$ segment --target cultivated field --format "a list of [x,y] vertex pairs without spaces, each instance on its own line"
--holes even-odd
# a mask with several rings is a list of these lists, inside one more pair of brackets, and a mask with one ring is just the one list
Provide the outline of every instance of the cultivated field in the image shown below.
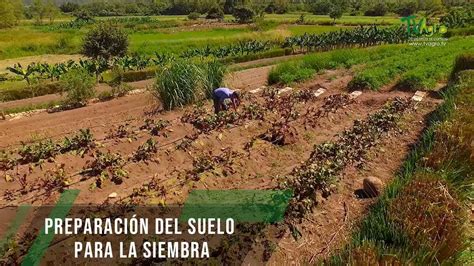
[[[0,210],[13,213],[9,207],[25,205],[42,206],[54,205],[65,190],[80,190],[74,204],[84,206],[182,206],[194,190],[289,190],[292,194],[282,222],[245,227],[244,232],[255,236],[218,244],[210,262],[238,264],[326,263],[330,264],[385,263],[398,264],[448,262],[456,256],[462,263],[469,263],[470,250],[465,251],[469,212],[472,196],[472,103],[474,42],[471,36],[453,36],[440,46],[411,46],[397,17],[342,16],[333,26],[327,16],[306,15],[306,25],[297,25],[298,14],[270,14],[262,25],[239,25],[226,16],[224,22],[189,21],[183,16],[106,18],[117,20],[129,33],[129,54],[104,65],[79,54],[83,36],[93,26],[65,29],[61,26],[71,22],[66,18],[52,25],[33,26],[27,21],[14,28],[0,31],[0,73],[7,73],[8,79],[0,82],[0,175]],[[84,69],[94,76],[96,96],[78,106],[70,106],[69,95],[62,92],[63,78],[76,69]],[[243,102],[235,112],[231,110],[215,114],[209,94],[221,84],[240,91]],[[34,238],[24,237],[2,250],[2,263],[17,264],[25,256]],[[68,256],[55,251],[72,244],[69,237],[52,242],[45,260]],[[376,177],[380,182],[374,195],[367,191],[366,177]],[[16,216],[9,214],[2,217],[2,232]],[[154,262],[129,260],[130,264]],[[121,71],[119,82],[115,76],[118,67]]]

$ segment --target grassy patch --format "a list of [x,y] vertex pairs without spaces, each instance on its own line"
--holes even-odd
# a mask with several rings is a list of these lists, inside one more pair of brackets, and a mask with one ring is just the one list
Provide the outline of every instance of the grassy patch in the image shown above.
[[156,82],[152,92],[164,105],[164,109],[168,110],[183,106],[210,97],[214,88],[220,86],[223,80],[225,71],[225,66],[217,61],[199,62],[190,62],[187,60],[179,60],[172,63],[168,66],[157,72]]
[[401,45],[383,45],[385,46],[359,49],[344,49],[314,54],[307,55],[301,58],[280,64],[270,72],[268,80],[269,84],[289,84],[310,79],[316,73],[325,69],[333,69],[341,67],[348,67],[368,61],[376,60],[404,53],[407,50]]
[[423,89],[429,90],[434,88],[437,82],[447,78],[455,57],[459,54],[473,49],[470,39],[458,39],[449,40],[446,46],[432,47],[427,46],[423,47],[411,47],[402,53],[395,54],[382,60],[373,61],[357,71],[355,76],[348,85],[349,90],[362,90],[364,89],[377,90],[401,76],[397,84],[397,87],[410,90]]
[[[376,256],[376,261],[382,260],[388,254],[403,264],[423,264],[442,263],[455,264],[464,247],[466,240],[462,226],[468,218],[462,204],[463,200],[472,196],[473,171],[471,157],[466,158],[462,155],[472,154],[472,137],[463,138],[473,132],[472,119],[472,107],[474,103],[471,89],[474,84],[474,71],[467,70],[443,92],[444,102],[429,118],[429,126],[418,143],[409,155],[393,183],[388,186],[384,194],[372,208],[369,214],[362,222],[352,238],[352,242],[341,252],[333,256],[327,264],[341,264],[354,263],[354,256],[360,257],[360,251],[368,243],[373,247],[361,255]],[[456,129],[446,125],[457,122]],[[467,122],[462,120],[468,118]]]
[[4,115],[15,114],[25,112],[42,109],[48,109],[58,105],[60,105],[63,103],[60,101],[52,101],[48,102],[35,104],[31,104],[24,106],[10,108],[0,111]]
[[11,101],[28,98],[50,94],[59,93],[62,89],[59,82],[52,82],[42,83],[35,85],[29,86],[22,82],[14,82],[11,86],[0,89],[0,101]]

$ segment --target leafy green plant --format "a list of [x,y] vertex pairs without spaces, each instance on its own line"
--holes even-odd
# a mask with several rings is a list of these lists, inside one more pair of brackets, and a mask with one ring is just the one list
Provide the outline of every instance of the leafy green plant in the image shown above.
[[65,137],[60,149],[61,153],[63,153],[71,151],[75,151],[81,156],[82,156],[87,152],[96,147],[95,141],[90,129],[80,129],[78,133],[71,138]]
[[440,22],[449,28],[455,28],[464,27],[468,25],[472,25],[472,24],[474,20],[474,12],[472,8],[467,8],[465,9],[453,9],[449,11],[446,15],[440,18]]
[[137,151],[133,154],[132,159],[133,162],[145,161],[149,160],[158,150],[157,143],[154,139],[150,138],[142,145],[138,147]]
[[37,163],[43,160],[48,159],[55,157],[58,153],[58,146],[50,139],[46,139],[48,140],[41,141],[37,143],[29,144],[30,145],[22,143],[22,147],[19,148],[18,153],[20,155],[19,162],[23,164],[30,163]]
[[199,19],[201,14],[196,12],[191,12],[190,14],[189,12],[188,19],[191,20],[195,20]]
[[8,70],[14,74],[21,76],[28,84],[31,84],[31,76],[35,73],[36,69],[36,65],[35,64],[31,64],[27,66],[27,68],[21,67],[23,66],[19,63],[17,64],[16,64],[12,67],[7,67],[7,71]]
[[[164,129],[170,125],[170,122],[167,120],[161,120],[156,121],[152,119],[146,119],[144,125],[140,127],[140,130],[146,130],[150,131],[150,134],[154,136],[157,136],[161,134]],[[163,134],[165,134],[164,131]]]
[[233,112],[220,112],[217,114],[206,114],[200,109],[196,109],[198,110],[189,111],[184,114],[181,119],[182,122],[189,123],[193,125],[197,129],[204,133],[208,133],[219,128],[221,128],[230,124],[235,124],[240,122],[241,118],[240,114]]
[[95,82],[94,78],[90,76],[88,72],[82,69],[73,69],[64,75],[61,80],[61,84],[63,88],[66,93],[66,103],[73,105],[83,105],[87,103],[87,99],[88,100],[95,96],[95,92],[94,85],[95,87]]
[[65,164],[59,164],[53,169],[51,169],[47,171],[45,177],[41,179],[42,185],[41,183],[41,188],[45,191],[47,196],[50,196],[55,189],[60,188],[60,191],[61,190],[69,186],[71,182],[70,178],[71,177],[67,175],[65,168]]
[[103,59],[108,60],[114,57],[120,57],[124,56],[127,52],[128,46],[128,37],[126,33],[116,25],[110,22],[104,22],[98,24],[91,30],[87,32],[83,40],[83,44],[82,53],[85,55],[94,59]]
[[92,187],[102,188],[104,181],[109,179],[116,184],[121,184],[124,178],[128,177],[128,172],[122,169],[125,163],[125,161],[120,154],[114,153],[97,151],[94,155],[94,159],[86,164],[86,168],[84,169],[84,173],[88,175],[97,177]]
[[13,156],[12,152],[8,152],[3,150],[0,150],[0,171],[6,171],[12,169],[17,164],[16,160]]
[[247,7],[237,7],[239,8],[234,8],[233,13],[233,15],[236,19],[238,23],[250,23],[254,21],[255,16],[255,12],[251,9]]
[[130,141],[136,138],[136,134],[130,127],[129,123],[119,125],[116,129],[111,129],[109,133],[107,134],[106,139],[107,139],[120,138],[118,139],[126,138]]
[[327,33],[317,34],[306,34],[299,36],[294,36],[286,38],[284,43],[282,44],[283,48],[290,48],[294,49],[296,47],[304,51],[325,50],[348,47],[357,45],[360,46],[369,46],[381,44],[402,43],[407,40],[406,30],[402,27],[397,27],[383,28],[373,25],[374,26],[364,27],[362,26],[352,30],[348,30],[332,31]]

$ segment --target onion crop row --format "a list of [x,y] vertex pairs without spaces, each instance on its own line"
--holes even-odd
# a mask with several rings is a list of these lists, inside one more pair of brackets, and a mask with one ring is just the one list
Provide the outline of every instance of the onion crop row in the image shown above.
[[403,54],[373,62],[360,69],[349,84],[349,89],[353,90],[360,89],[368,89],[377,90],[384,85],[388,84],[399,76],[402,76],[397,85],[402,88],[411,89],[432,89],[435,85],[437,81],[446,77],[444,73],[448,73],[452,65],[452,62],[456,55],[464,51],[473,49],[470,37],[465,39],[458,39],[450,40],[445,46],[433,47],[415,47]]
[[390,57],[394,57],[402,55],[409,51],[415,49],[412,47],[405,47],[397,45],[390,45],[373,48],[361,49],[344,49],[320,53],[312,55],[307,55],[300,59],[280,64],[271,70],[268,79],[269,84],[288,84],[295,82],[303,81],[311,78],[316,73],[325,69],[332,69],[342,67],[348,68],[354,65],[383,59]]

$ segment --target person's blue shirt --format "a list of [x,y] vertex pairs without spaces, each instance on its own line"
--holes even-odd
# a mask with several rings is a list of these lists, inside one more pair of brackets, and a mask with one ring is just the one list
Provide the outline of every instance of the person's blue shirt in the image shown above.
[[234,92],[235,91],[228,89],[230,88],[219,88],[215,90],[214,91],[214,97],[215,97],[220,101],[222,101],[226,99],[231,98],[231,97]]

